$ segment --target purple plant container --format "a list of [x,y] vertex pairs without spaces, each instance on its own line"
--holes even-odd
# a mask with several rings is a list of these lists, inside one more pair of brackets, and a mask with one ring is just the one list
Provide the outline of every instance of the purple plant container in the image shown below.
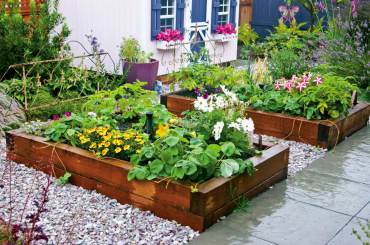
[[144,89],[150,90],[154,90],[154,85],[157,77],[159,66],[159,61],[151,58],[150,63],[135,63],[127,62],[123,60],[123,73],[127,75],[127,79],[126,77],[127,82],[132,83],[136,82],[138,80],[147,82],[147,85],[144,86]]

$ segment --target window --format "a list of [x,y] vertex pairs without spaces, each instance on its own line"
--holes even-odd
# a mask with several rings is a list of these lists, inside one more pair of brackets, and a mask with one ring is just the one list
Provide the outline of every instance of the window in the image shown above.
[[167,29],[175,29],[176,19],[175,21],[176,11],[176,5],[175,7],[176,0],[161,0],[161,5],[160,24],[160,29],[161,31],[165,31]]
[[220,2],[218,10],[218,17],[217,24],[220,25],[224,25],[229,23],[230,1],[231,0],[220,0]]

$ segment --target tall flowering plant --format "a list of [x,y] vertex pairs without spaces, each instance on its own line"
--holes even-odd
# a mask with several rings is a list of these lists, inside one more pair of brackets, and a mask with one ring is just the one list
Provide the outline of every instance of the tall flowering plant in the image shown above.
[[236,29],[233,24],[229,23],[228,24],[220,25],[217,26],[216,31],[217,34],[227,35],[236,34]]
[[175,42],[179,41],[183,41],[185,39],[179,30],[167,29],[166,30],[161,32],[156,36],[156,40],[159,41],[171,42],[171,41]]

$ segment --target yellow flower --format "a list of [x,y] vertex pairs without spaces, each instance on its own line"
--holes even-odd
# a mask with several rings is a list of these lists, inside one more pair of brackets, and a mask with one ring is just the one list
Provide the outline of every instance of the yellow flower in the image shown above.
[[194,131],[190,133],[190,135],[192,138],[196,138],[197,136],[196,132]]
[[95,149],[97,146],[98,145],[94,142],[88,147],[91,149]]
[[175,124],[179,121],[175,118],[173,118],[169,120],[169,123],[171,124]]
[[102,138],[106,141],[109,141],[111,139],[112,135],[110,132],[109,134],[108,134]]
[[98,147],[101,148],[105,145],[106,142],[102,141],[104,142],[99,143]]
[[142,140],[138,142],[140,145],[144,145],[145,142]]
[[122,150],[122,148],[118,147],[115,149],[115,153],[120,153]]
[[122,145],[123,143],[123,141],[121,140],[115,139],[114,141],[113,139],[113,144],[116,145]]
[[123,135],[123,136],[125,140],[129,140],[131,137],[132,136],[128,133],[126,131]]
[[163,138],[167,136],[169,132],[169,126],[167,125],[161,125],[163,124],[159,125],[159,126],[156,132],[156,136],[161,137],[159,138]]
[[108,147],[112,144],[109,142],[105,142],[104,146],[107,147]]
[[138,154],[142,153],[141,152],[140,148],[139,150],[136,150],[137,155]]
[[109,149],[107,148],[105,148],[102,152],[103,157],[104,156],[108,153]]
[[130,145],[125,145],[124,148],[125,152],[126,151],[130,149]]

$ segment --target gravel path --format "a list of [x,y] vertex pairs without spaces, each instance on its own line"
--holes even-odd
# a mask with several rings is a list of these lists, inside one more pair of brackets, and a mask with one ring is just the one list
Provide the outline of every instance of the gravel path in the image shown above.
[[[42,215],[41,221],[44,231],[50,238],[50,244],[151,244],[185,244],[199,234],[188,227],[181,226],[175,222],[159,218],[149,212],[142,211],[130,205],[121,205],[116,200],[110,199],[93,191],[88,191],[72,185],[59,186],[52,183],[49,193],[49,201],[47,204],[47,212]],[[32,204],[34,197],[39,195],[42,185],[46,185],[47,181],[47,176],[42,173],[26,167],[5,160],[4,148],[6,143],[0,139],[0,217],[7,219],[9,218],[9,168],[11,165],[12,175],[12,184],[13,216],[12,220],[19,221],[26,198],[30,193],[30,197],[26,213],[30,213],[34,208]]]
[[[274,137],[262,135],[264,141],[278,143],[278,142],[282,144],[290,147],[289,157],[288,176],[294,176],[298,172],[309,166],[314,161],[325,156],[328,150],[320,148],[307,144],[293,141],[289,141],[278,139]],[[255,135],[256,139],[258,137]]]
[[[50,238],[51,244],[173,244],[185,244],[199,234],[188,227],[183,227],[175,222],[162,219],[155,216],[149,212],[142,211],[129,205],[121,205],[116,200],[110,199],[93,191],[88,191],[72,185],[59,186],[52,183],[49,193],[48,211],[42,215],[41,221],[44,231]],[[10,211],[9,199],[9,166],[12,170],[12,180],[13,220],[20,220],[21,212],[28,195],[30,196],[26,214],[34,209],[32,202],[40,192],[42,187],[47,181],[47,176],[40,172],[5,160],[5,140],[0,138],[0,217],[8,219]],[[321,149],[305,144],[292,141],[284,141],[268,136],[263,136],[264,140],[281,143],[290,146],[289,169],[289,175],[292,176],[306,167],[315,160],[322,157],[326,154],[326,150]]]

